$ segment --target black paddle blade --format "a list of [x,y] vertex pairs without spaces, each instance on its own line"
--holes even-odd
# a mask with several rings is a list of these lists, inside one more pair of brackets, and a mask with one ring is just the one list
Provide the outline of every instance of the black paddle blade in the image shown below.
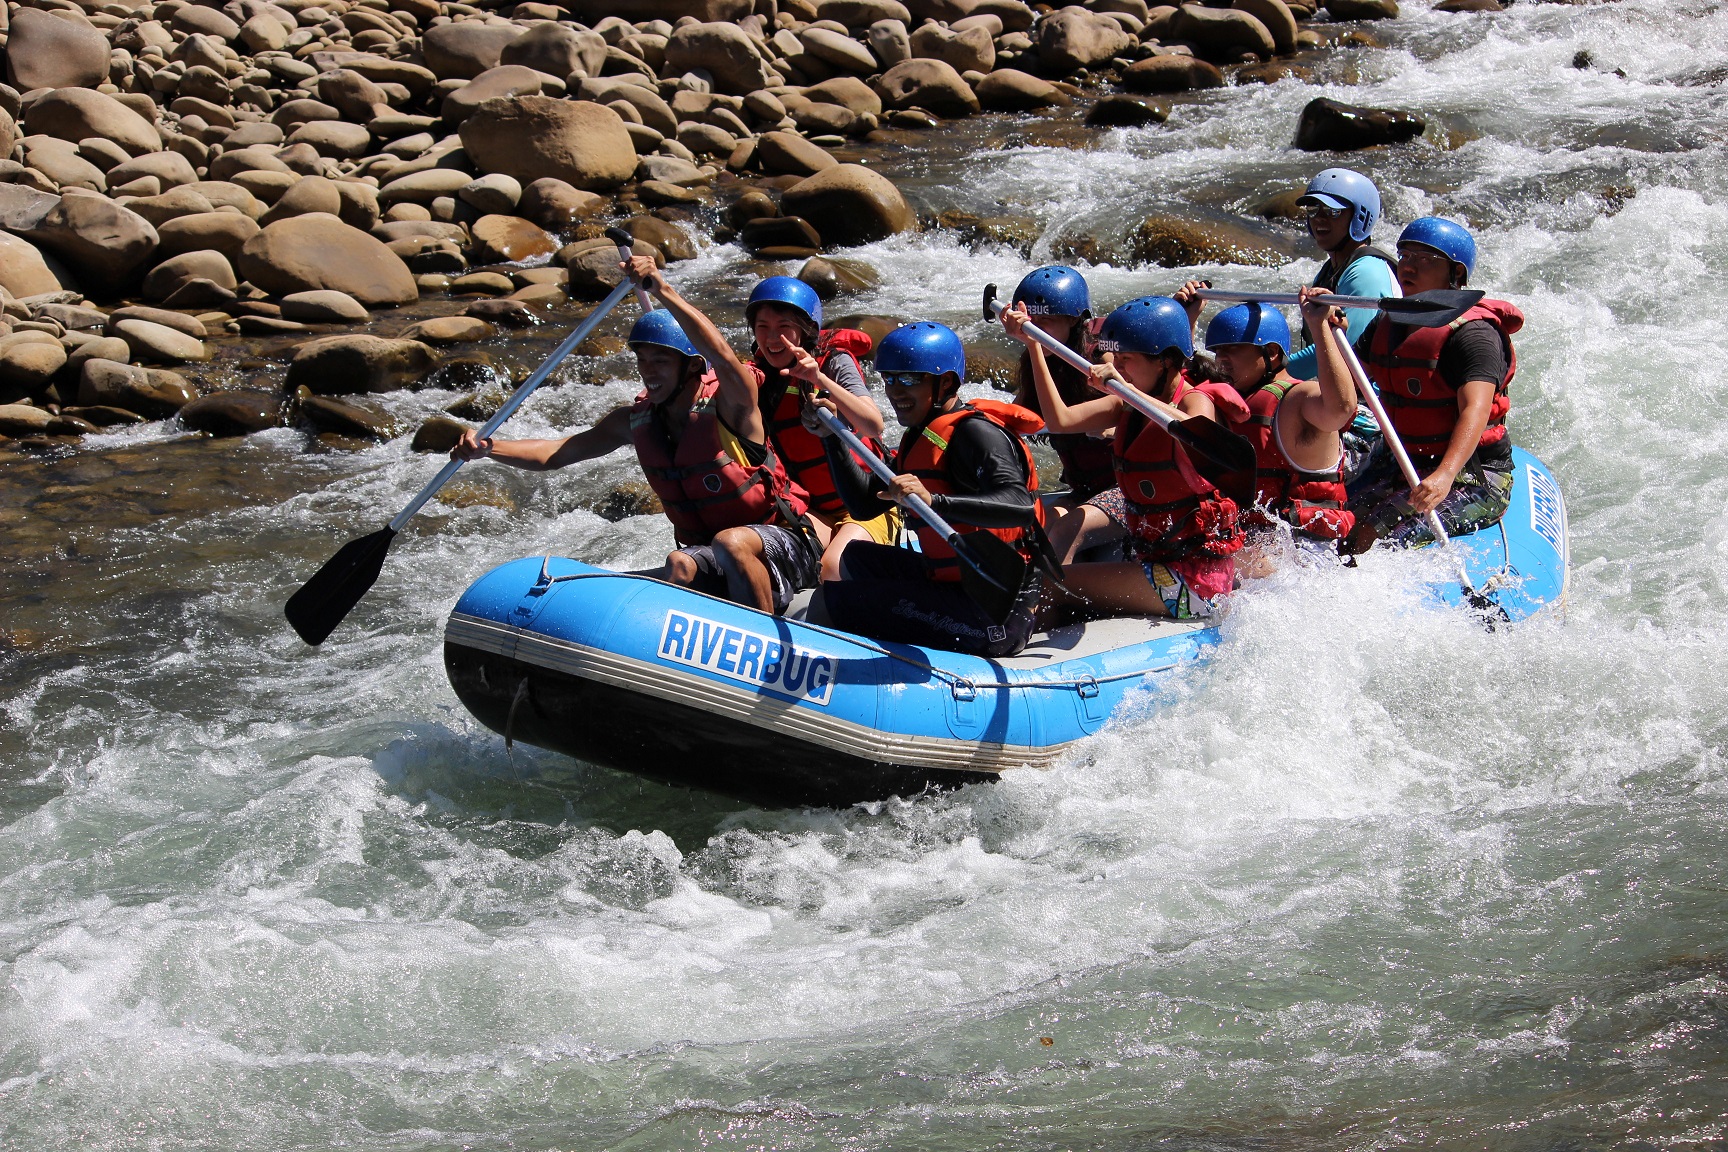
[[1019,597],[1026,575],[1027,561],[1013,546],[987,531],[957,535],[950,540],[961,561],[960,577],[963,590],[997,623],[1005,622]]
[[1381,301],[1381,310],[1390,322],[1409,327],[1440,327],[1449,324],[1478,303],[1486,294],[1479,290],[1433,290],[1402,298],[1386,298]]
[[376,532],[349,542],[287,601],[284,611],[289,624],[304,642],[315,646],[321,644],[375,583],[396,532],[386,527]]
[[1200,415],[1191,415],[1184,419],[1171,421],[1168,430],[1171,436],[1185,447],[1229,471],[1253,471],[1255,466],[1255,454],[1253,446],[1246,438],[1229,430],[1210,418]]

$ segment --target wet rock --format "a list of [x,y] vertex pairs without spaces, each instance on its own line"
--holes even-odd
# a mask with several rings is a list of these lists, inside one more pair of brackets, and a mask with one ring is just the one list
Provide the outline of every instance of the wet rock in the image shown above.
[[1207,263],[1276,266],[1290,257],[1290,252],[1282,250],[1279,241],[1245,226],[1221,221],[1197,220],[1159,212],[1145,218],[1129,239],[1130,257],[1137,262],[1158,264],[1167,267],[1182,267]]
[[739,96],[778,84],[780,79],[768,67],[752,41],[742,28],[730,23],[713,22],[688,24],[674,30],[667,42],[664,58],[666,70],[675,76],[697,69],[703,70],[712,76],[716,91]]
[[586,505],[594,514],[605,520],[615,523],[634,516],[659,515],[664,511],[662,503],[645,481],[625,481],[616,484]]
[[92,358],[85,361],[81,369],[77,396],[78,404],[86,406],[111,406],[138,413],[152,419],[161,419],[175,414],[196,398],[196,393],[183,377],[171,371],[150,369],[108,359]]
[[1096,68],[1134,49],[1135,41],[1121,24],[1105,14],[1070,6],[1049,15],[1038,26],[1036,43],[1042,68],[1048,75],[1068,75],[1080,69]]
[[1171,32],[1176,39],[1192,44],[1205,55],[1215,60],[1234,62],[1246,52],[1268,59],[1275,52],[1275,43],[1270,32],[1255,16],[1243,10],[1207,8],[1197,4],[1184,4],[1178,11],[1177,17],[1172,21]]
[[652,216],[634,216],[624,222],[619,226],[635,240],[650,245],[659,250],[667,262],[686,260],[695,258],[698,252],[695,244],[684,230],[669,222]]
[[452,294],[481,293],[495,295],[507,294],[513,290],[514,284],[508,277],[499,273],[482,271],[469,273],[455,278],[448,286],[448,291]]
[[1500,0],[1442,0],[1431,9],[1436,12],[1453,13],[1480,12],[1496,12],[1503,11],[1504,7]]
[[773,131],[762,135],[759,139],[756,153],[764,170],[771,173],[808,176],[837,165],[838,161],[826,151],[793,132],[785,131]]
[[1085,124],[1092,127],[1133,127],[1166,122],[1170,113],[1169,106],[1128,96],[1117,95],[1103,98],[1087,113]]
[[314,214],[275,221],[244,244],[238,270],[249,282],[268,293],[281,296],[318,289],[341,291],[370,307],[392,307],[418,300],[418,292],[407,266],[377,238],[344,224],[334,215]]
[[1334,21],[1371,20],[1394,18],[1398,16],[1399,10],[1395,0],[1324,0],[1322,5]]
[[158,235],[147,220],[105,197],[93,195],[65,195],[27,235],[30,240],[50,250],[69,265],[91,291],[112,294],[125,290],[155,251]]
[[1424,120],[1408,112],[1360,107],[1321,98],[1310,102],[1303,110],[1296,133],[1295,146],[1305,151],[1352,150],[1381,145],[1400,143],[1420,135],[1426,128]]
[[482,341],[494,335],[496,331],[491,324],[482,319],[466,316],[446,316],[423,320],[412,325],[402,333],[402,338],[439,346]]
[[62,409],[62,415],[82,420],[98,428],[134,425],[146,422],[146,418],[135,412],[122,408],[104,405],[74,406]]
[[286,387],[291,391],[302,385],[317,395],[338,395],[368,392],[383,393],[417,385],[436,363],[432,348],[416,340],[383,338],[369,335],[342,335],[311,340],[297,347],[287,375]]
[[697,204],[703,202],[703,196],[695,190],[660,181],[648,180],[638,185],[637,193],[643,204],[649,207],[661,207]]
[[977,86],[976,94],[983,109],[995,111],[1025,111],[1056,105],[1068,105],[1071,101],[1066,94],[1049,82],[1012,68],[1001,68],[987,75]]
[[868,243],[915,228],[917,218],[898,189],[887,177],[862,165],[842,164],[805,179],[785,192],[781,206],[783,212],[808,219],[828,243],[851,246]]
[[1266,219],[1281,219],[1296,220],[1302,218],[1302,210],[1298,202],[1305,192],[1305,188],[1297,187],[1277,193],[1259,202],[1250,209],[1256,215]]
[[217,437],[242,436],[279,426],[282,420],[282,400],[276,393],[254,389],[236,389],[216,393],[193,400],[178,412],[179,422],[187,429]]
[[525,219],[511,215],[494,214],[482,217],[469,226],[473,242],[472,257],[475,263],[517,263],[553,255],[560,247],[543,229]]
[[158,264],[144,278],[142,290],[146,298],[155,301],[167,301],[175,296],[190,283],[201,279],[231,293],[239,284],[228,259],[221,252],[200,250],[180,254]]
[[32,134],[44,134],[74,143],[92,138],[110,141],[132,155],[154,153],[162,148],[161,135],[152,123],[113,97],[88,88],[62,87],[41,96],[30,107],[26,120],[27,130]]
[[[606,240],[588,246],[570,245],[558,255],[568,271],[567,291],[574,299],[600,300],[622,281],[623,274],[619,266],[617,249]],[[658,255],[658,251],[647,245],[637,244],[633,250],[638,254]]]
[[772,249],[793,248],[815,251],[822,247],[821,236],[809,222],[795,215],[754,219],[748,222],[740,229],[738,239],[740,244],[753,254]]
[[962,117],[980,111],[979,101],[972,89],[952,66],[938,60],[910,59],[891,67],[879,80],[886,106],[898,109],[919,108],[943,117]]
[[637,156],[623,121],[613,109],[591,103],[554,100],[541,95],[487,101],[461,125],[460,136],[471,160],[482,172],[503,173],[525,182],[551,177],[586,191],[609,190],[629,179],[637,169]]
[[1145,93],[1177,92],[1201,89],[1223,87],[1225,82],[1222,72],[1215,65],[1199,59],[1179,54],[1169,54],[1150,57],[1137,62],[1124,71],[1121,78],[1121,85],[1130,92]]
[[684,159],[667,155],[643,156],[638,163],[635,175],[638,180],[657,180],[685,187],[704,185],[713,182],[713,174]]
[[816,290],[819,299],[828,300],[840,296],[866,291],[879,286],[881,279],[877,271],[861,261],[838,258],[812,257],[799,271],[796,277]]
[[371,407],[315,395],[306,395],[299,400],[298,411],[300,417],[319,431],[345,436],[383,441],[392,438],[397,432],[396,422],[387,414]]
[[578,189],[566,182],[555,178],[540,178],[525,185],[516,207],[516,213],[552,232],[567,231],[582,219],[599,211],[606,203],[605,198],[594,193]]
[[138,319],[127,319],[113,325],[119,337],[125,340],[136,359],[163,364],[175,364],[206,359],[208,355],[206,347],[202,341],[168,326]]
[[524,289],[506,297],[481,299],[470,302],[464,309],[464,316],[483,320],[489,323],[511,327],[528,327],[538,323],[538,319],[532,312],[522,296],[529,289]]
[[55,419],[53,414],[44,409],[21,403],[2,403],[0,407],[0,435],[18,438],[47,432]]
[[913,57],[943,60],[959,72],[974,71],[988,73],[995,67],[996,53],[993,38],[984,27],[975,27],[959,30],[928,22],[911,32],[909,42]]
[[1232,8],[1251,14],[1267,31],[1272,39],[1275,52],[1280,55],[1286,55],[1296,51],[1296,41],[1299,31],[1295,16],[1284,0],[1233,0]]
[[359,323],[368,320],[369,314],[364,304],[345,293],[332,290],[313,290],[286,295],[281,302],[282,317],[304,323]]
[[40,251],[28,241],[4,232],[0,232],[0,287],[14,297],[26,297],[59,290],[61,285],[49,268]]
[[735,230],[751,220],[779,215],[779,209],[771,197],[758,189],[751,189],[746,191],[732,204],[727,209],[725,215],[726,223]]
[[16,395],[30,395],[45,387],[67,361],[67,351],[59,341],[49,334],[25,331],[0,338],[0,392]]
[[43,10],[25,7],[11,17],[6,50],[6,81],[21,93],[41,89],[94,88],[109,77],[110,47],[103,33],[86,23],[60,18]]
[[446,454],[453,449],[469,426],[447,416],[433,416],[424,421],[416,431],[410,446],[413,452]]
[[421,48],[427,66],[439,80],[471,79],[486,71],[500,66],[503,49],[525,33],[521,27],[511,24],[492,24],[473,21],[463,21],[429,28],[421,38]]
[[1306,81],[1311,77],[1310,71],[1300,66],[1278,61],[1269,61],[1256,64],[1245,65],[1234,70],[1231,76],[1232,82],[1238,86],[1257,83],[1264,84],[1273,84],[1285,79],[1294,79]]

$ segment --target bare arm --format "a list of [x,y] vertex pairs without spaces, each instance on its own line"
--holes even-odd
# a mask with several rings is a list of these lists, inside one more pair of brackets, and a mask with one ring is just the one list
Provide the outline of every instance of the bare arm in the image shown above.
[[555,470],[579,462],[604,456],[630,443],[628,408],[616,408],[589,429],[560,440],[480,440],[474,430],[466,430],[450,454],[453,459],[467,460],[488,459],[529,471]]
[[1481,437],[1487,426],[1497,386],[1492,381],[1474,380],[1466,382],[1458,392],[1459,419],[1450,439],[1446,452],[1437,466],[1412,492],[1411,505],[1419,513],[1425,513],[1436,507],[1449,492],[1453,483],[1479,445]]
[[1336,308],[1325,305],[1308,303],[1308,299],[1324,294],[1320,288],[1305,288],[1300,292],[1304,299],[1303,312],[1310,331],[1321,334],[1315,347],[1318,386],[1311,388],[1304,384],[1293,393],[1299,398],[1301,416],[1310,427],[1322,432],[1336,432],[1348,427],[1358,411],[1355,382],[1331,329],[1344,327],[1345,319]]
[[864,438],[881,438],[885,427],[883,417],[873,402],[848,390],[822,371],[814,356],[807,350],[795,347],[792,351],[794,359],[788,367],[779,371],[783,376],[806,383],[806,399],[819,394],[829,398],[841,419]]
[[1122,403],[1113,396],[1105,396],[1070,406],[1062,399],[1050,372],[1043,348],[1025,330],[1029,320],[1024,308],[1017,302],[1015,306],[1001,311],[1000,318],[1006,332],[1027,345],[1034,383],[1047,429],[1057,434],[1102,432],[1115,428]]
[[655,266],[654,257],[638,255],[622,266],[630,277],[654,295],[674,317],[714,372],[718,383],[717,408],[722,421],[742,438],[760,444],[766,442],[766,433],[758,407],[758,390],[754,373],[739,359],[717,327],[708,317],[674,290]]

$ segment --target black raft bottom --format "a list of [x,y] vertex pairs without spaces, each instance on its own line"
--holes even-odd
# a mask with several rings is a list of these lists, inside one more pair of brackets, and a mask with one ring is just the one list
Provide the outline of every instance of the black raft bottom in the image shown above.
[[665,783],[706,790],[765,807],[840,806],[993,780],[996,774],[882,763],[776,733],[692,707],[449,643],[445,644],[445,663],[449,681],[464,705],[484,725],[515,740]]

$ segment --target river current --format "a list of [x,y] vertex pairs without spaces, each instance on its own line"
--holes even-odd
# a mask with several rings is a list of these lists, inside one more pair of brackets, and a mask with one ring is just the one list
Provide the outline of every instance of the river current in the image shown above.
[[[1484,252],[1474,281],[1524,308],[1513,435],[1552,466],[1570,506],[1574,568],[1568,611],[1493,633],[1423,602],[1424,557],[1384,557],[1353,574],[1292,572],[1237,598],[1215,656],[1055,767],[936,797],[835,811],[762,812],[505,744],[466,716],[443,679],[441,621],[461,589],[495,562],[547,551],[632,567],[657,561],[671,538],[660,518],[605,522],[583,506],[635,468],[624,455],[545,477],[474,465],[400,538],[374,591],[321,650],[303,647],[281,621],[282,600],[344,541],[382,525],[436,470],[403,442],[334,451],[289,428],[224,443],[185,440],[169,424],[99,438],[61,459],[13,458],[0,485],[0,1145],[10,1148],[1048,1149],[1695,1148],[1728,1141],[1728,588],[1728,410],[1720,402],[1728,353],[1728,5],[1700,0],[1518,5],[1496,15],[1439,15],[1414,0],[1372,47],[1329,56],[1316,83],[1219,90],[1179,101],[1169,124],[1108,133],[1081,151],[1020,140],[998,120],[952,148],[882,160],[923,208],[1032,214],[1043,229],[1035,260],[1076,229],[1119,234],[1150,210],[1193,203],[1239,212],[1332,161],[1290,148],[1297,112],[1314,95],[1418,111],[1434,123],[1425,142],[1347,158],[1375,175],[1388,201],[1379,239],[1431,210],[1469,219]],[[1028,270],[1020,254],[928,232],[861,249],[884,283],[845,308],[943,320],[982,340],[977,290]],[[634,392],[616,358],[573,362],[512,421],[517,436],[577,428]],[[1087,269],[1103,307],[1204,274],[1221,284],[1284,288],[1312,274],[1306,255],[1282,268]],[[732,248],[713,247],[672,274],[719,307],[759,273]],[[388,400],[406,419],[434,412],[458,394],[434,389]]]

